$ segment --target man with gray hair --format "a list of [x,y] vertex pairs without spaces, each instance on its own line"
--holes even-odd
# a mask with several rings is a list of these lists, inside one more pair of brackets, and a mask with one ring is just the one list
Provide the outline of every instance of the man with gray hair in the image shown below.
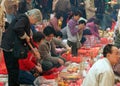
[[[32,44],[31,41],[30,37],[32,36],[30,26],[31,28],[31,24],[36,24],[34,23],[41,22],[42,20],[42,16],[40,10],[36,9],[33,9],[26,12],[26,13],[19,16],[13,20],[6,31],[5,31],[3,39],[1,43],[1,47],[3,50],[4,57],[6,66],[7,67],[8,75],[8,82],[9,86],[20,86],[19,81],[18,83],[19,67],[18,61],[19,59],[20,58],[24,58],[28,56],[22,57],[22,52],[19,56],[19,58],[16,55],[16,54],[20,52],[20,45],[19,45],[16,43],[18,40],[20,41],[22,46],[26,46],[30,48],[27,48],[27,53],[33,45],[29,46],[29,44]],[[38,58],[36,59],[40,59],[40,55],[38,51],[34,52],[34,55]],[[32,47],[33,52],[34,50],[34,48]],[[19,51],[17,52],[15,54],[15,51]],[[17,38],[17,41],[16,40]],[[17,50],[14,50],[15,49]]]

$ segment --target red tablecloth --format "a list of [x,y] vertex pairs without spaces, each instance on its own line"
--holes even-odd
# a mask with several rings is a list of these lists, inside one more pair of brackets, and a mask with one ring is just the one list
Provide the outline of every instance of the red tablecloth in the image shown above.
[[0,74],[7,74],[7,71],[6,66],[4,61],[4,57],[2,53],[2,58],[0,64]]
[[0,82],[0,86],[4,86],[4,82]]
[[75,57],[76,56],[72,57],[71,53],[65,53],[61,56],[63,57],[68,61],[77,62],[77,63],[81,62],[83,57],[88,57],[93,58],[97,56],[99,51],[100,47],[86,48],[82,47],[84,48],[80,48],[78,51],[78,55],[79,56]]
[[50,74],[45,74],[45,76],[43,73],[43,77],[47,79],[54,79],[58,77],[59,72],[60,72],[66,67],[62,66],[58,68],[53,68],[53,69],[47,72],[48,73],[50,72]]

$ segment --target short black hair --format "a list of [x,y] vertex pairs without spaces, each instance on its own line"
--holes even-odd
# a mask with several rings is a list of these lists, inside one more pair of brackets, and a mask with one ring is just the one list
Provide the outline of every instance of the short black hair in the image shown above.
[[95,19],[94,22],[94,24],[100,25],[100,20],[99,19]]
[[111,44],[108,44],[104,47],[103,52],[103,56],[106,57],[108,53],[112,53],[112,47],[115,45]]
[[85,24],[86,26],[86,24],[85,20],[81,20],[77,23],[81,24]]
[[59,17],[63,17],[63,13],[61,12],[56,12],[55,15],[56,18],[59,19],[61,18]]
[[39,42],[43,39],[45,38],[44,34],[40,32],[36,32],[34,33],[33,34],[33,41],[35,42]]
[[63,36],[62,32],[61,31],[57,31],[55,36],[58,37],[58,36],[62,38]]
[[54,34],[55,36],[56,32],[53,27],[49,26],[46,26],[43,31],[43,32],[45,36],[50,36],[48,35]]
[[82,14],[81,11],[77,10],[74,10],[73,12],[73,16],[75,16],[79,15],[81,18]]

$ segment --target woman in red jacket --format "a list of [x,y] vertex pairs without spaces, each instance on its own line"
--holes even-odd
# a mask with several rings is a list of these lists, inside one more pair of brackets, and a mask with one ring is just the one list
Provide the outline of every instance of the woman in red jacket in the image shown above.
[[[25,59],[20,59],[19,62],[20,71],[19,72],[19,80],[20,84],[26,84],[33,85],[34,79],[35,81],[36,75],[34,74],[37,74],[38,72],[38,74],[42,72],[42,68],[41,65],[36,62],[37,59],[36,58],[32,52],[28,52],[28,57]],[[43,38],[44,40],[44,35],[42,33],[38,32],[37,32],[33,34],[33,38],[35,43],[37,44],[37,42],[41,43],[42,41]],[[36,45],[35,45],[36,47],[38,46]]]

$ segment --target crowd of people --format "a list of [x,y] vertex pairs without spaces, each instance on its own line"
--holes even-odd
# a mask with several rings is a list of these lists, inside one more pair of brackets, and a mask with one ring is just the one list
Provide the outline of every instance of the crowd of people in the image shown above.
[[[117,19],[118,12],[120,5],[119,0],[115,1],[109,0],[0,0],[0,56],[4,55],[5,62],[8,73],[8,82],[9,86],[20,86],[20,84],[25,84],[34,85],[34,81],[36,77],[40,76],[45,72],[57,67],[58,68],[66,63],[66,59],[61,56],[64,53],[68,51],[71,52],[72,56],[77,57],[78,53],[78,49],[82,47],[86,41],[86,35],[91,35],[95,37],[95,39],[100,40],[100,36],[98,31],[99,29],[106,30],[111,28],[113,22],[119,22],[119,16]],[[113,86],[114,82],[114,76],[113,71],[111,66],[114,66],[118,62],[119,56],[119,42],[118,44],[119,38],[119,24],[117,24],[115,31],[115,46],[111,44],[106,45],[103,51],[103,54],[105,58],[95,63],[90,70],[87,77],[84,80],[82,86],[86,86],[90,85],[95,86]],[[44,20],[47,20],[47,24],[42,27],[38,27],[40,24],[45,23]],[[37,27],[44,30],[39,31],[35,28]],[[111,79],[110,84],[108,79]],[[99,64],[101,67],[98,68]],[[54,16],[49,16],[52,14]],[[103,68],[106,67],[106,69]]]

